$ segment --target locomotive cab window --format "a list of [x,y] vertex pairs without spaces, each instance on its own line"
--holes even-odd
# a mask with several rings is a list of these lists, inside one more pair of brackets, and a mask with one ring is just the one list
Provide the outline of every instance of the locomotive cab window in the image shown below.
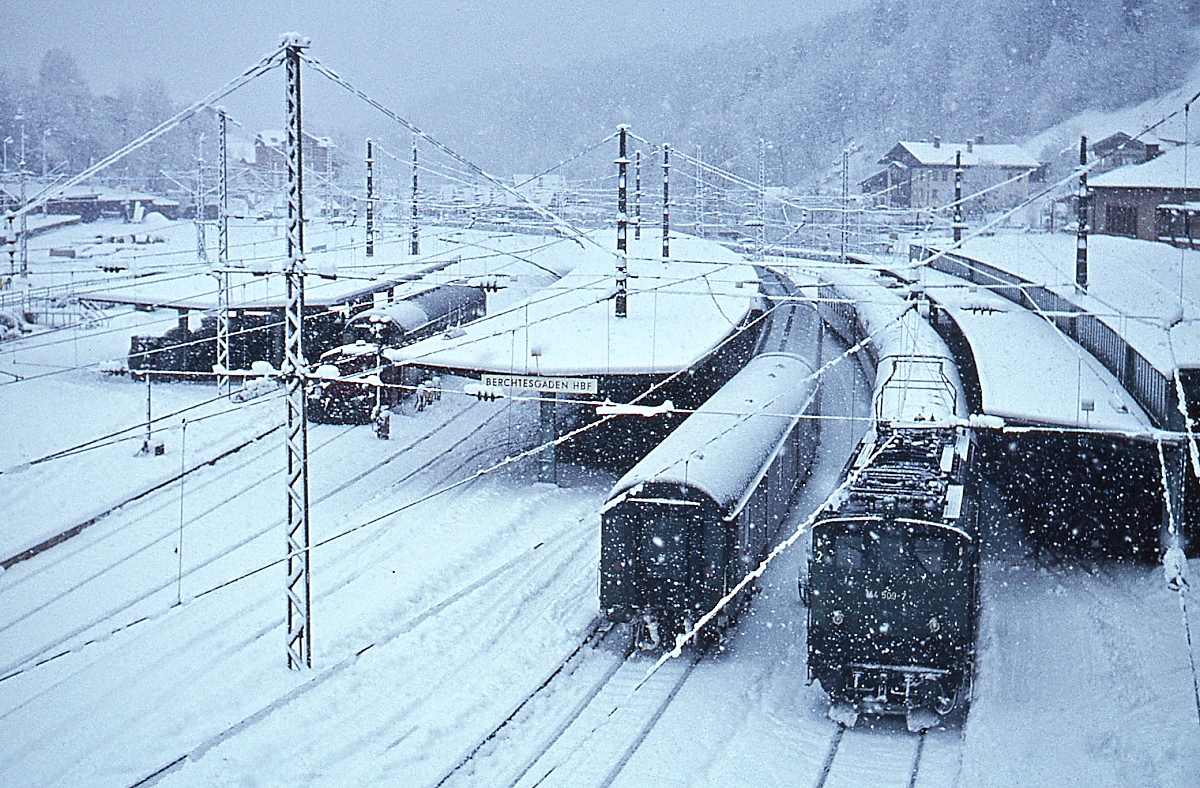
[[861,570],[863,561],[863,548],[861,536],[849,534],[835,536],[835,565],[838,570],[852,571]]
[[929,574],[939,574],[944,568],[944,547],[942,541],[932,538],[919,538],[914,540],[913,551],[922,569]]
[[874,541],[873,552],[874,563],[881,573],[892,576],[901,576],[905,574],[909,564],[909,558],[906,541],[903,535],[899,534],[881,533],[871,532]]

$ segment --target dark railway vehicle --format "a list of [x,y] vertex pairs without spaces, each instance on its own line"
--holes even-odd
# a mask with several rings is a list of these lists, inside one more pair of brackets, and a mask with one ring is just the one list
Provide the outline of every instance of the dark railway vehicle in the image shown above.
[[[818,438],[817,421],[809,418],[818,408],[818,388],[814,373],[819,368],[822,322],[810,304],[786,302],[775,309],[759,344],[761,352],[635,466],[615,486],[602,510],[600,586],[601,609],[611,620],[634,622],[644,646],[673,642],[760,562],[808,471]],[[732,622],[729,616],[717,621],[718,628]]]
[[965,418],[965,394],[949,349],[913,309],[903,313],[889,305],[879,306],[880,293],[849,290],[844,294],[859,301],[857,319],[841,322],[843,330],[854,322],[859,333],[876,333],[874,422],[845,469],[842,481],[851,480],[811,529],[810,558],[801,570],[800,596],[808,605],[808,673],[832,698],[831,718],[852,725],[860,713],[907,715],[910,729],[921,730],[968,701],[977,624],[979,544],[978,473],[975,437]]
[[[127,366],[134,375],[141,371],[211,373],[216,362],[217,320],[215,316],[204,316],[197,331],[189,329],[186,316],[181,316],[178,325],[159,336],[132,336]],[[276,368],[281,366],[284,353],[283,314],[281,309],[268,308],[230,309],[229,326],[230,369],[248,369],[254,361],[266,361]],[[336,346],[342,335],[342,316],[322,307],[306,307],[303,340],[306,356],[314,360],[324,351]]]
[[860,712],[904,714],[930,710],[946,715],[964,700],[971,667],[976,621],[979,529],[972,438],[967,429],[947,427],[927,429],[883,427],[862,445],[846,472],[853,473],[876,452],[880,453],[848,489],[842,503],[815,522],[806,588],[801,593],[808,598],[809,677],[817,679],[836,705],[852,715]]
[[[405,345],[483,315],[486,297],[482,289],[461,285],[445,285],[425,290],[393,303],[361,312],[348,322],[344,336],[346,344],[323,354],[307,387],[307,413],[310,420],[320,423],[358,424],[370,423],[378,408],[387,408],[396,404],[408,389],[402,386],[414,385],[417,381],[404,379],[402,375],[414,373],[408,368],[392,367],[383,357],[383,350]],[[368,376],[376,371],[381,382],[393,386],[383,387],[353,380],[355,376]]]

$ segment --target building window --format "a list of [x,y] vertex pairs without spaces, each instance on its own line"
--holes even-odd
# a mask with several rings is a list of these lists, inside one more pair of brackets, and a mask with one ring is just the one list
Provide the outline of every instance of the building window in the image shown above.
[[1106,209],[1106,231],[1110,234],[1137,237],[1137,206],[1108,205]]

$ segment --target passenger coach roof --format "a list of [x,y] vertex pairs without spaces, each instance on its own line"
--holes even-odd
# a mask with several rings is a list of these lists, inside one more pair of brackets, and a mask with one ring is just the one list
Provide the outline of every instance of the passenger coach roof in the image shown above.
[[794,355],[769,353],[756,357],[622,478],[610,493],[610,500],[644,482],[687,485],[706,493],[724,512],[735,504],[753,481],[796,417],[802,414],[816,387],[816,381],[808,379],[815,369]]

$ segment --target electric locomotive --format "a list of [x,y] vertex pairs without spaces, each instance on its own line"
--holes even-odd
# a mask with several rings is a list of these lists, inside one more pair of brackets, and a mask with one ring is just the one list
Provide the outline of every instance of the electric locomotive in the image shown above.
[[951,352],[917,312],[883,289],[840,288],[859,303],[855,331],[875,336],[876,379],[873,424],[844,470],[841,491],[811,528],[810,557],[801,571],[800,595],[808,605],[808,673],[832,698],[831,718],[852,726],[859,713],[906,714],[910,730],[932,727],[937,717],[964,705],[968,696],[977,624],[979,544],[978,474],[975,462],[975,437],[965,417],[965,398]]
[[[610,620],[634,622],[643,648],[672,643],[759,563],[808,471],[818,438],[815,414],[819,404],[815,373],[820,365],[821,321],[812,305],[793,302],[777,305],[759,348],[763,350],[619,481],[602,510],[600,576],[601,608]],[[732,614],[717,619],[717,631],[732,623]]]

